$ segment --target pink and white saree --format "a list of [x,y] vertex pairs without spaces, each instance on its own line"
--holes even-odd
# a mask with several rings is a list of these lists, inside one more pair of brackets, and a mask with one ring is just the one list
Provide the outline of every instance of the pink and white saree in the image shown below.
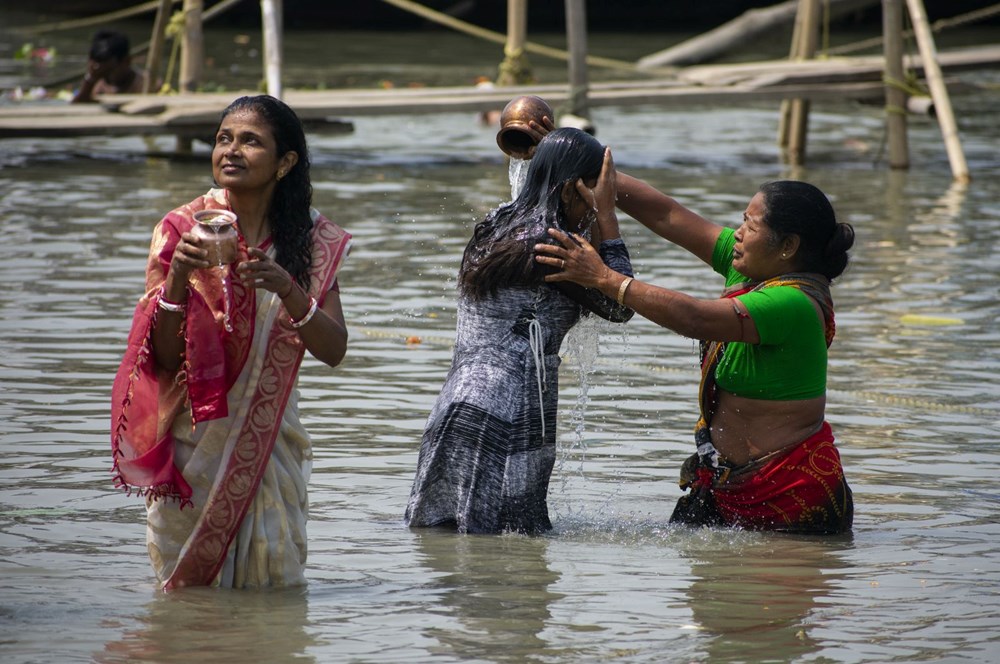
[[[311,463],[311,444],[298,416],[295,384],[305,349],[277,295],[248,288],[233,278],[224,290],[218,271],[202,270],[192,276],[184,325],[185,361],[178,373],[158,369],[150,345],[152,325],[158,313],[159,292],[180,234],[192,228],[195,210],[228,207],[223,190],[214,190],[167,215],[154,230],[147,272],[147,293],[138,303],[125,357],[114,382],[112,397],[112,444],[117,484],[147,497],[147,542],[152,565],[164,589],[193,585],[216,585],[238,588],[302,584],[306,550],[307,484]],[[350,235],[313,210],[313,259],[310,294],[321,302],[332,286],[350,244]],[[241,239],[240,260],[246,260],[246,248]]]

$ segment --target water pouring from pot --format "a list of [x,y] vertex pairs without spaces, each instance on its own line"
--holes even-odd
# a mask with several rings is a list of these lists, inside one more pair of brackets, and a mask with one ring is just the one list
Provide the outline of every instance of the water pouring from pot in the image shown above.
[[219,271],[223,293],[223,323],[227,333],[232,331],[230,316],[231,303],[230,299],[229,266],[237,260],[239,252],[239,233],[237,229],[237,215],[226,209],[209,209],[196,211],[192,216],[197,223],[191,231],[200,238],[208,252],[209,260],[216,265],[211,269]]

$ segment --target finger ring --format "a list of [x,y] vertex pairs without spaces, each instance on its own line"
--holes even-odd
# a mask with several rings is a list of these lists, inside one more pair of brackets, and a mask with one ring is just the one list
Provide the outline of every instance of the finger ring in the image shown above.
[[563,269],[565,268],[565,263],[566,263],[565,259],[560,259],[560,268]]
[[255,280],[255,284],[259,284],[258,285],[263,283],[263,279],[261,278],[256,278]]

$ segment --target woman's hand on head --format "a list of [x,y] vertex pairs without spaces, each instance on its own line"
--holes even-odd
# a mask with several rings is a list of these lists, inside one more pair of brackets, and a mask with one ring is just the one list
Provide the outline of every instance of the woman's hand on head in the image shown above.
[[599,236],[601,240],[608,240],[620,237],[620,233],[615,210],[617,201],[617,176],[610,148],[606,147],[601,171],[593,189],[588,188],[582,180],[578,180],[576,184],[577,191],[585,201],[590,201],[597,217],[598,227],[600,231]]
[[556,127],[552,119],[547,116],[543,116],[541,122],[531,119],[528,123],[525,132],[531,137],[533,144],[529,150],[529,159],[533,156],[538,144],[544,136],[555,129]]
[[614,212],[617,196],[616,172],[610,148],[605,148],[602,168],[593,189],[589,188],[581,177],[575,183],[576,190],[583,199],[590,204],[597,214]]
[[571,281],[587,287],[600,289],[614,273],[603,261],[594,247],[581,236],[576,234],[568,234],[550,227],[548,234],[560,244],[547,244],[539,243],[534,246],[536,262],[553,267],[559,271],[544,277],[546,282]]
[[596,209],[600,212],[613,212],[617,201],[617,184],[616,171],[610,147],[606,147],[605,150],[601,173],[593,190]]
[[289,273],[272,259],[263,251],[255,247],[251,247],[247,249],[251,259],[238,264],[236,268],[237,274],[246,286],[253,288],[260,288],[277,293],[281,297],[286,297],[294,286],[294,281]]

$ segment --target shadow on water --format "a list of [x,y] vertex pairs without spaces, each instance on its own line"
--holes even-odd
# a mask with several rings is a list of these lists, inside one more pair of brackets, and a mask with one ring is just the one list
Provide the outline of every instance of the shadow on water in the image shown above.
[[278,664],[285,662],[313,662],[317,659],[306,651],[319,641],[308,629],[308,591],[303,587],[282,590],[248,593],[203,589],[185,589],[168,594],[158,593],[133,616],[136,626],[124,629],[119,639],[107,642],[102,650],[93,654],[93,661],[103,664],[122,664],[130,662],[161,662],[166,664],[202,661],[263,662]]
[[439,645],[428,649],[431,655],[450,655],[461,661],[489,658],[494,661],[510,661],[543,660],[558,653],[551,650],[543,634],[552,619],[550,606],[564,596],[552,589],[561,576],[547,562],[548,540],[542,537],[534,538],[518,536],[467,536],[431,529],[418,533],[414,541],[419,561],[430,573],[429,587],[440,596],[434,613],[448,615],[456,625],[425,627],[422,634],[435,640]]
[[[819,650],[822,640],[823,610],[837,590],[837,586],[848,573],[849,565],[838,556],[838,551],[850,546],[850,537],[830,539],[813,539],[763,535],[743,542],[742,546],[704,546],[705,540],[694,537],[687,544],[697,542],[699,546],[679,546],[680,553],[691,559],[691,581],[686,591],[694,625],[705,642],[701,649],[706,661],[765,661],[779,651],[786,662]],[[722,533],[713,533],[710,541]]]

